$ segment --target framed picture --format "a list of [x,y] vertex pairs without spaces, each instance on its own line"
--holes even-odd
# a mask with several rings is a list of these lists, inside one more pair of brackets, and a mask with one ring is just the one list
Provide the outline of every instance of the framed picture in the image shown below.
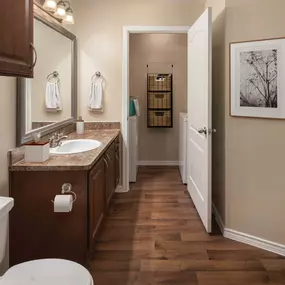
[[231,115],[235,116],[285,119],[285,39],[281,39],[274,39],[258,41],[235,43],[230,43],[230,101]]

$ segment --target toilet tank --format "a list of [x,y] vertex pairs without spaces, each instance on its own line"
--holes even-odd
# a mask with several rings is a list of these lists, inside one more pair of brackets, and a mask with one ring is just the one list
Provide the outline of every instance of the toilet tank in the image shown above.
[[2,263],[5,253],[6,245],[7,241],[8,223],[9,212],[12,208],[14,205],[14,200],[13,198],[3,197],[0,196],[0,264]]

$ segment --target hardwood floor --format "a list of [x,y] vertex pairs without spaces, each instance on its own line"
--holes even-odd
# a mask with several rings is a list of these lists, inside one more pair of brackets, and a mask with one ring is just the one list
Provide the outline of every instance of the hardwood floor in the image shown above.
[[181,184],[178,168],[172,167],[142,167],[139,171],[137,183],[131,186],[132,191],[125,194],[116,194],[113,200],[110,212],[106,217],[95,248],[95,254],[89,265],[89,269],[94,279],[95,285],[198,285],[248,285],[271,284],[276,285],[285,284],[285,259],[280,256],[250,246],[226,239],[220,234],[216,224],[212,236],[206,233],[187,191],[185,186]]

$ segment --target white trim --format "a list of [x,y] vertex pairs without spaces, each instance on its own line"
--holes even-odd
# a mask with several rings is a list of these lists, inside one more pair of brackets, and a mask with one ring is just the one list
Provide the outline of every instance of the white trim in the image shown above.
[[262,249],[275,253],[280,255],[285,256],[285,245],[280,244],[267,240],[251,235],[234,230],[225,227],[224,223],[221,218],[220,214],[219,214],[217,209],[214,204],[212,204],[213,212],[214,215],[220,229],[223,234],[224,237],[233,240],[246,244]]
[[115,189],[115,193],[125,193],[129,191],[125,191],[125,189],[121,186],[117,186],[116,191]]
[[215,203],[212,203],[212,207],[213,213],[214,215],[218,225],[222,233],[223,234],[224,234],[225,226],[223,221],[215,205],[213,204]]
[[122,51],[122,134],[123,156],[123,168],[122,186],[125,192],[129,192],[129,148],[128,123],[129,103],[128,105],[129,95],[129,34],[132,33],[184,33],[188,33],[190,26],[123,26],[122,43],[123,44]]
[[179,161],[138,161],[138,165],[141,166],[179,166]]
[[280,244],[270,241],[254,236],[240,232],[226,228],[224,230],[224,237],[253,246],[262,249],[275,253],[280,255],[285,256],[285,245]]

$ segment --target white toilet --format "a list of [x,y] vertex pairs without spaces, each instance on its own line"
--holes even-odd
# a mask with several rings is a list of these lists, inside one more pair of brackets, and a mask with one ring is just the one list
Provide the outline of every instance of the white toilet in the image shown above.
[[[11,267],[0,279],[0,285],[73,285],[93,285],[93,280],[88,270],[79,264],[71,261],[59,259],[42,259],[27,262]],[[3,260],[6,247],[8,223],[8,218],[9,212],[14,205],[14,199],[4,197],[0,197],[0,265]]]

